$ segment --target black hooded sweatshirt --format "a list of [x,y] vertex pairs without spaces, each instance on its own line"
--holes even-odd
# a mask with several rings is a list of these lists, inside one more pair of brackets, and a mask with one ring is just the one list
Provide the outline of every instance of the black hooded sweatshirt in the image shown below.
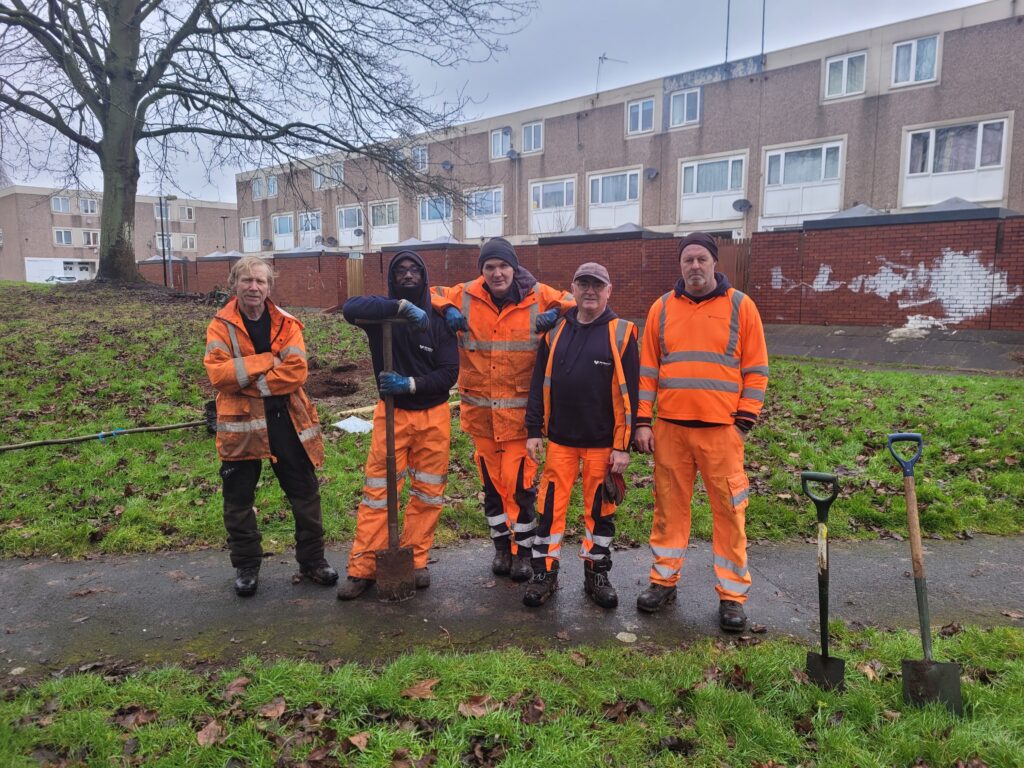
[[[559,445],[581,448],[606,448],[613,445],[615,425],[612,382],[616,381],[608,325],[617,315],[609,309],[589,324],[578,323],[578,308],[571,308],[565,316],[566,322],[556,345],[551,377],[551,412],[548,427],[548,438]],[[541,437],[544,418],[543,385],[550,350],[546,334],[540,344],[531,384],[525,421],[529,437]],[[633,413],[637,412],[639,383],[639,354],[636,341],[630,338],[622,362]]]
[[[425,410],[446,402],[458,376],[459,360],[456,337],[452,334],[443,318],[432,310],[429,295],[429,281],[425,264],[419,255],[411,251],[400,251],[392,258],[388,270],[388,297],[376,296],[353,297],[347,300],[341,309],[347,322],[353,323],[357,320],[377,320],[396,316],[400,299],[409,300],[427,313],[429,325],[425,331],[408,322],[393,325],[392,353],[394,371],[404,376],[416,378],[416,394],[397,395],[394,399],[395,407],[407,410]],[[403,291],[394,283],[394,266],[403,259],[411,260],[423,270],[423,281],[414,295],[403,295]],[[367,334],[376,382],[383,367],[383,342],[382,325],[362,326]]]

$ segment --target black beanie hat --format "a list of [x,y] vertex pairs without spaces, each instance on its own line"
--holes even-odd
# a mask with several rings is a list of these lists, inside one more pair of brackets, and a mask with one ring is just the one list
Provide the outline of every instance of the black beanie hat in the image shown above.
[[485,243],[481,248],[478,263],[478,270],[482,272],[484,263],[490,259],[500,259],[511,265],[514,269],[518,269],[519,263],[516,253],[512,245],[505,239],[500,237],[496,237]]
[[716,263],[718,260],[718,247],[716,241],[711,235],[701,232],[695,232],[688,235],[681,240],[678,251],[678,257],[681,257],[683,251],[688,245],[695,244],[707,248]]

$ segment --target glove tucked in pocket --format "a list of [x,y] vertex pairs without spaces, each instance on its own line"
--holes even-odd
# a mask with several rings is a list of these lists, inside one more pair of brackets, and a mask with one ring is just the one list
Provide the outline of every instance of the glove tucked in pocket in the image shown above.
[[623,475],[609,471],[602,485],[602,492],[604,501],[620,505],[625,497],[626,487]]

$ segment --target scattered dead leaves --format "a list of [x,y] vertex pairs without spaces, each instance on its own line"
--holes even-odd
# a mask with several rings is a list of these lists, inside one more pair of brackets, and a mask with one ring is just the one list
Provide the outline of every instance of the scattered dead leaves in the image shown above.
[[215,719],[207,717],[207,721],[200,730],[196,734],[197,741],[199,745],[205,747],[214,746],[223,742],[226,738],[226,732],[220,723]]
[[501,708],[501,703],[493,698],[489,695],[476,695],[470,697],[468,700],[459,704],[457,709],[460,714],[468,718],[476,718],[483,717]]
[[286,702],[283,696],[278,695],[270,702],[262,706],[257,710],[257,714],[261,717],[269,719],[278,719],[284,714],[287,708]]
[[158,718],[158,714],[155,710],[147,709],[137,705],[128,705],[115,711],[110,720],[126,730],[131,730],[154,721]]
[[441,680],[437,678],[423,680],[407,688],[399,694],[404,698],[421,700],[428,699],[435,699],[436,697],[432,689]]

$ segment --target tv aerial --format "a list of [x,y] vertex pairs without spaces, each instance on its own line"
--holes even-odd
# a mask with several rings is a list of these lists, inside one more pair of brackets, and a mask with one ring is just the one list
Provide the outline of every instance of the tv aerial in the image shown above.
[[628,64],[629,62],[624,60],[608,57],[606,53],[602,53],[598,58],[597,72],[595,86],[595,93],[599,93],[599,87],[601,71],[603,65],[606,61],[616,63]]

